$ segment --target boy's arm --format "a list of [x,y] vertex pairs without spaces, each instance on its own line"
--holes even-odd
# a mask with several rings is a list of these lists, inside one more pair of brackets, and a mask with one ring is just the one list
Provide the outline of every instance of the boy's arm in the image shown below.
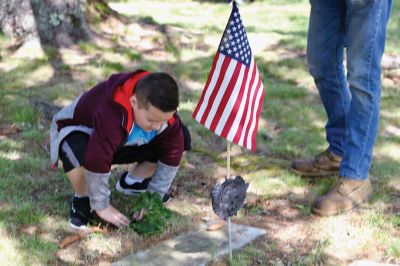
[[172,166],[165,164],[160,161],[157,162],[157,167],[156,171],[152,177],[152,179],[150,182],[148,187],[148,191],[155,192],[159,193],[162,197],[167,193],[177,172],[179,168],[179,164],[178,166]]
[[180,163],[184,150],[184,139],[182,129],[182,125],[179,116],[175,114],[175,123],[158,136],[156,140],[152,144],[159,153],[159,160],[157,163],[157,168],[155,173],[152,177],[152,179],[148,186],[148,190],[153,192],[157,192],[163,197],[168,191],[177,172],[179,168]]
[[[88,147],[92,147],[92,149],[88,148],[85,157],[85,164],[84,171],[91,208],[96,211],[97,215],[104,220],[118,227],[126,226],[130,223],[129,219],[110,204],[110,187],[108,181],[111,173],[110,171],[113,152],[109,157],[109,149],[114,149],[117,145],[110,139],[100,138],[95,129],[93,133],[89,138]],[[94,151],[94,154],[90,153]]]
[[110,172],[106,173],[98,173],[90,171],[91,170],[84,169],[84,173],[89,195],[90,201],[90,205],[93,210],[101,210],[107,208],[109,204],[110,189],[108,181],[110,176]]
[[108,207],[109,203],[110,189],[108,181],[111,174],[111,169],[112,159],[117,147],[120,143],[123,136],[120,130],[121,126],[118,113],[113,108],[106,104],[102,104],[95,112],[93,116],[93,131],[89,138],[85,153],[84,164],[84,172],[89,194],[91,208],[97,211]]

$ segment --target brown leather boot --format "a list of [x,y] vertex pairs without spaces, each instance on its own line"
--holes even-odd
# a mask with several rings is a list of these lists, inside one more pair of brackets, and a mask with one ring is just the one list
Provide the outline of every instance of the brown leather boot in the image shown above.
[[339,170],[340,163],[342,159],[340,156],[335,155],[327,150],[315,156],[315,158],[310,160],[296,160],[292,162],[291,171],[302,176],[322,176],[333,175],[338,174]]
[[358,180],[339,178],[338,182],[336,183],[326,195],[320,197],[316,200],[312,209],[312,213],[322,216],[326,216],[333,215],[350,210],[369,199],[373,191],[371,183],[369,179],[363,180]]

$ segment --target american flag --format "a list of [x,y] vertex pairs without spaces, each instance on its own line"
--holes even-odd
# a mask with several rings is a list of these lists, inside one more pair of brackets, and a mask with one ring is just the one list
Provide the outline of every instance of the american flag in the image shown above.
[[262,83],[245,31],[238,9],[234,0],[232,11],[227,25],[224,32],[209,75],[200,99],[192,115],[194,119],[218,135],[226,139],[255,152],[256,146],[256,135],[258,127],[258,123],[264,96],[264,89]]

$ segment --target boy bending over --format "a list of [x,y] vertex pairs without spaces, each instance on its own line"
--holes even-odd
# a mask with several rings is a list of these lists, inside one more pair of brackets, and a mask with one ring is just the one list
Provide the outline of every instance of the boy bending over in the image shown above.
[[117,190],[126,194],[131,195],[146,191],[156,192],[160,194],[164,201],[168,198],[167,192],[178,170],[182,155],[185,150],[190,149],[190,134],[177,115],[176,110],[179,104],[178,86],[172,77],[165,73],[153,73],[140,70],[135,72],[114,74],[109,79],[98,84],[77,98],[68,106],[59,111],[54,117],[51,125],[50,134],[51,159],[54,166],[61,160],[63,164],[63,168],[75,192],[72,201],[70,213],[70,227],[77,229],[86,229],[87,224],[95,211],[100,218],[118,227],[126,226],[130,223],[129,219],[109,203],[110,188],[108,183],[112,164],[123,164],[137,162],[134,168],[123,174],[116,186]]

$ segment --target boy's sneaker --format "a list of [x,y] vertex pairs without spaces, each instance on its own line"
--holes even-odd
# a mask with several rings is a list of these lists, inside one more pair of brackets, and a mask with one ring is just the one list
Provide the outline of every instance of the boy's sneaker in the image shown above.
[[73,196],[72,201],[70,213],[70,227],[77,230],[87,230],[88,228],[88,224],[93,218],[93,210],[91,210],[89,197],[79,197]]
[[142,179],[144,180],[141,182],[137,182],[131,185],[128,185],[125,180],[128,172],[124,172],[126,173],[123,173],[120,179],[117,183],[116,186],[116,190],[127,195],[136,195],[138,194],[146,191],[151,180],[151,178]]
[[[128,185],[125,180],[128,172],[124,172],[121,176],[120,180],[117,182],[116,186],[116,190],[127,195],[134,195],[134,196],[147,191],[148,185],[152,178],[147,178],[142,180],[144,181],[140,182],[137,182],[131,185]],[[170,200],[170,196],[167,192],[162,198],[163,203],[165,203]]]
[[169,196],[171,195],[167,193],[163,195],[165,196],[162,197],[162,201],[163,203],[167,203],[170,199],[171,197]]

